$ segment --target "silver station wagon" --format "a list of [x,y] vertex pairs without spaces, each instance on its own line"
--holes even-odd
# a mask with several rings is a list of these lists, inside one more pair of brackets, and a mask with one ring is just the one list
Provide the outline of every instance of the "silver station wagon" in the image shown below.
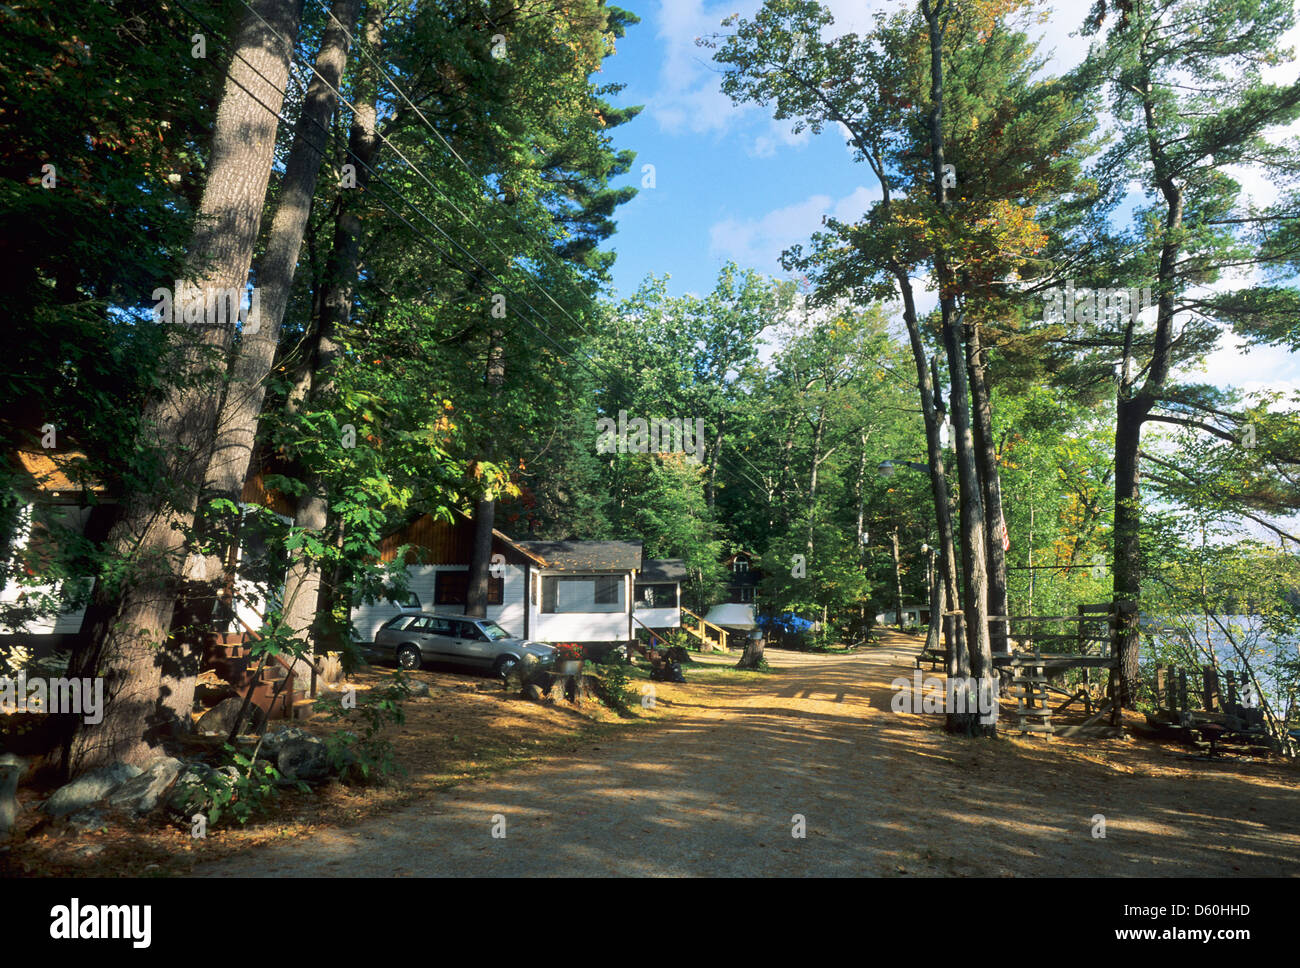
[[541,665],[553,665],[557,652],[551,645],[512,637],[494,621],[464,616],[425,612],[412,612],[399,615],[385,622],[375,634],[374,650],[379,655],[393,657],[402,669],[419,669],[424,662],[443,662],[471,666],[488,671],[503,678],[527,655],[534,656]]

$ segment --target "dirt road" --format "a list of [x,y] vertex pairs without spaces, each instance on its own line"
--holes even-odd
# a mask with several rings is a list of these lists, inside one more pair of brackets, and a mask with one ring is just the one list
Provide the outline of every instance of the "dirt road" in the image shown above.
[[[757,683],[690,688],[667,700],[673,719],[489,781],[472,782],[359,825],[197,866],[197,876],[660,875],[782,876],[817,875],[1216,875],[1295,876],[1300,870],[1300,792],[1295,769],[1254,763],[1187,763],[1167,749],[1138,741],[965,740],[939,731],[937,717],[892,713],[890,680],[911,673],[913,648],[899,643],[843,657],[769,652],[780,673]],[[1105,817],[1105,838],[1093,837],[1098,813]]]

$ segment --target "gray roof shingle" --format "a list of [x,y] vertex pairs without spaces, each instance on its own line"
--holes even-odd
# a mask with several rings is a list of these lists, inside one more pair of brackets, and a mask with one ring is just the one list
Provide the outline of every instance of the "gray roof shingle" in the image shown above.
[[642,568],[637,577],[637,582],[648,583],[679,583],[686,580],[687,570],[683,559],[647,559],[642,562]]
[[609,541],[560,541],[531,540],[514,542],[520,547],[545,561],[546,567],[566,571],[624,571],[638,569],[641,564],[643,550],[641,542]]

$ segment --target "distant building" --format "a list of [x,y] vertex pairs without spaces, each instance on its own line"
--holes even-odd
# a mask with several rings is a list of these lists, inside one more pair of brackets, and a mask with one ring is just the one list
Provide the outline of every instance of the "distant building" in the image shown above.
[[757,587],[762,575],[761,571],[753,566],[759,556],[742,549],[723,560],[727,570],[727,583],[726,602],[754,606],[756,602]]

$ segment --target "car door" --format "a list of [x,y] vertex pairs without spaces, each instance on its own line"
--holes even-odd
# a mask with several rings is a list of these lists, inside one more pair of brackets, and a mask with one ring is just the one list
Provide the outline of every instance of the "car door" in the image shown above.
[[424,616],[408,627],[412,631],[418,631],[419,644],[423,658],[432,661],[443,661],[454,660],[455,654],[447,620],[433,616]]
[[493,659],[492,644],[474,622],[466,620],[451,620],[456,637],[453,641],[459,654],[464,660],[479,665],[490,665]]

